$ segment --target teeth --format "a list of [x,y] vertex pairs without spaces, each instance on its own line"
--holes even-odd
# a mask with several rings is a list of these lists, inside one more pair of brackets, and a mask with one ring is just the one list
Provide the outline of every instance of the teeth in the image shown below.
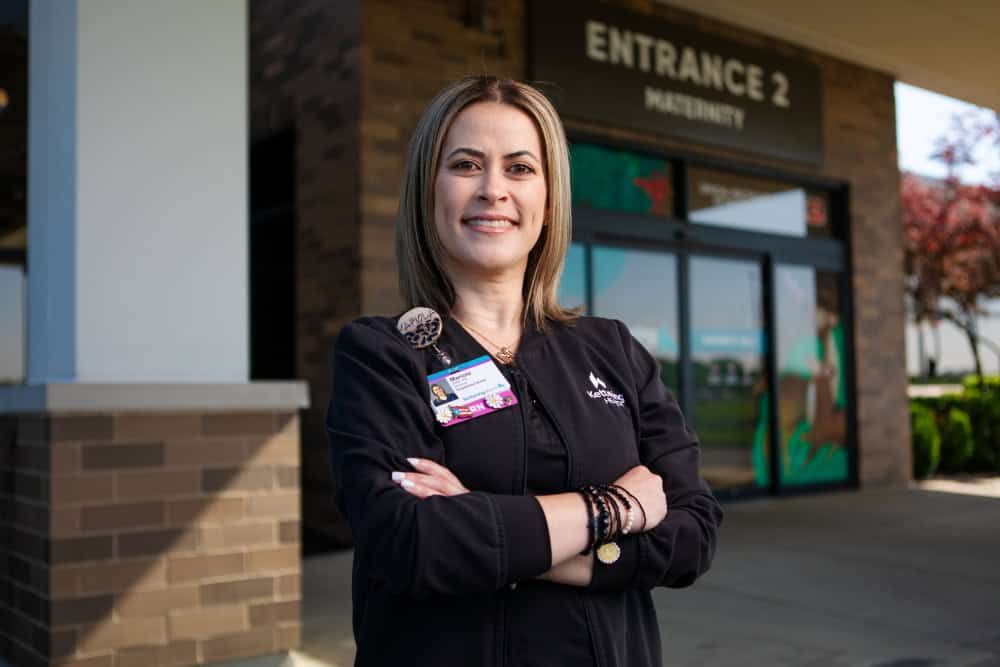
[[502,228],[511,227],[512,223],[508,220],[496,220],[474,219],[470,219],[465,223],[473,226],[495,228]]

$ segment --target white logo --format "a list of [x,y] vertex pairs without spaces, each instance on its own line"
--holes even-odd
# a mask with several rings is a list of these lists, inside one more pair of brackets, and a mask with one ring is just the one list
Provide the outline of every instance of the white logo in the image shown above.
[[589,375],[589,379],[595,390],[587,390],[586,393],[591,399],[602,400],[607,404],[619,407],[624,407],[625,402],[622,394],[616,393],[607,389],[606,383],[592,372]]
[[595,389],[607,388],[606,382],[595,376],[592,371],[589,375],[589,379],[591,383]]

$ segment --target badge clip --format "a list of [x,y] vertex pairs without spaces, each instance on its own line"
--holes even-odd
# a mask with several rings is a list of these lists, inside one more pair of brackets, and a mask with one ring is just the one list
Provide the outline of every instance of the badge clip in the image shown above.
[[448,366],[452,364],[451,358],[438,348],[436,344],[443,329],[443,321],[440,315],[433,309],[426,307],[414,307],[399,317],[396,328],[413,347],[417,349],[430,348],[434,355],[443,365]]

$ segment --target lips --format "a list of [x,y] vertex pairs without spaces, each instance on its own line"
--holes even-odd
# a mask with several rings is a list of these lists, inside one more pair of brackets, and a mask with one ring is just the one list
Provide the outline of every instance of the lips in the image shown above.
[[477,215],[467,217],[462,219],[462,223],[476,230],[491,233],[496,233],[508,230],[517,226],[516,222],[504,216],[488,215]]

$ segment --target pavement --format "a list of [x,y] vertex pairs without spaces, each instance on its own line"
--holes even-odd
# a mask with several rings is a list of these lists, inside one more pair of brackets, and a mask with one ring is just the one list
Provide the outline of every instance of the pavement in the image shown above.
[[[728,503],[714,569],[687,590],[658,589],[653,592],[663,640],[665,666],[938,667],[1000,667],[1000,478],[971,480],[936,480],[904,488],[868,490]],[[350,620],[350,578],[352,553],[348,551],[304,559],[303,646],[284,663],[289,667],[346,667],[353,664],[354,649]]]

